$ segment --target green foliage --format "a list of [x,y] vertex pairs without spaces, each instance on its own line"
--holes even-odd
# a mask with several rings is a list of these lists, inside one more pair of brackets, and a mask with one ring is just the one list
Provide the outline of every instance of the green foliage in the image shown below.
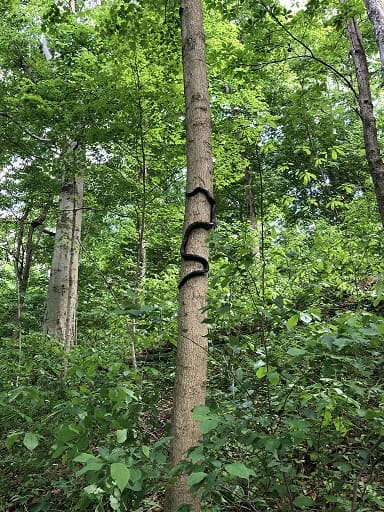
[[[0,510],[57,511],[159,511],[165,489],[183,469],[193,492],[203,495],[203,510],[283,510],[374,511],[384,508],[383,434],[384,243],[363,148],[363,137],[354,97],[347,84],[351,71],[344,29],[346,15],[357,15],[369,57],[377,123],[381,137],[383,116],[376,44],[361,2],[308,1],[305,9],[290,10],[274,2],[207,0],[205,22],[212,119],[218,228],[210,237],[209,352],[208,404],[194,409],[203,440],[175,470],[167,468],[172,385],[174,377],[173,349],[177,338],[177,279],[185,194],[184,120],[178,4],[173,2],[107,0],[96,6],[78,0],[76,16],[69,12],[67,2],[5,1],[0,4],[0,132],[1,136],[0,167]],[[71,174],[80,163],[64,155],[66,146],[75,139],[86,148],[86,193],[83,216],[78,316],[78,346],[65,355],[60,344],[40,335],[54,238],[42,230],[53,233],[57,216],[56,207],[62,174]],[[24,262],[29,230],[44,205],[50,205],[46,221],[32,236],[32,267],[19,318],[16,266]],[[146,271],[139,291],[136,287],[140,226],[145,219]],[[131,343],[138,354],[138,370],[132,367]],[[53,59],[46,59],[42,50],[43,34]],[[250,218],[250,200],[254,205],[255,219]]]

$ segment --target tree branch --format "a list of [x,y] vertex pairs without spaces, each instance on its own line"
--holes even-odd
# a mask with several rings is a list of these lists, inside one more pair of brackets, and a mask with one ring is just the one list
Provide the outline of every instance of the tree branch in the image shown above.
[[351,90],[357,100],[358,100],[358,94],[353,85],[352,82],[333,66],[316,55],[310,47],[291,32],[278,18],[270,9],[265,3],[261,1],[260,3],[271,17],[275,23],[279,25],[289,36],[292,39],[304,48],[309,54],[307,57],[311,58],[317,62],[330,70],[343,81],[346,86]]
[[1,116],[5,117],[14,123],[20,128],[27,134],[36,140],[40,141],[41,142],[49,143],[54,142],[50,139],[49,139],[41,137],[22,125],[22,123],[21,123],[12,117],[6,112],[0,112]]

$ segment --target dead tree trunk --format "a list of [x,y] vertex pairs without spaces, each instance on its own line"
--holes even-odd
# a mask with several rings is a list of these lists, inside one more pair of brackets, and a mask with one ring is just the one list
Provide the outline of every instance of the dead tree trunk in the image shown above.
[[384,226],[384,166],[379,147],[377,130],[373,107],[367,59],[361,37],[356,20],[347,21],[347,32],[350,43],[351,50],[351,54],[355,69],[359,92],[358,99],[363,127],[366,157],[373,182],[382,225]]
[[[199,255],[204,261],[208,260],[207,228],[212,224],[212,205],[213,171],[211,140],[211,127],[205,52],[205,38],[203,26],[202,4],[200,0],[181,0],[182,39],[187,139],[187,198],[185,211],[183,248],[187,250],[188,254]],[[179,300],[179,332],[178,339],[172,427],[172,439],[170,453],[170,463],[173,467],[186,457],[189,449],[198,444],[201,437],[199,422],[193,419],[193,408],[205,403],[208,336],[207,324],[205,323],[208,285],[207,273],[200,269],[202,263],[183,259],[181,267],[181,276]],[[191,494],[185,474],[167,491],[165,512],[174,512],[183,504],[191,504],[190,511],[197,512],[200,507],[199,496]]]

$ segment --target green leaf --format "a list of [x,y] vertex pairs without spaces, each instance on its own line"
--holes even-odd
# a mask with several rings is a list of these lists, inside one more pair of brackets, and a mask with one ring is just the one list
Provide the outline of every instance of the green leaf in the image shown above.
[[130,471],[130,480],[133,482],[137,482],[141,480],[142,478],[142,472],[140,469],[132,468]]
[[121,444],[125,442],[127,438],[127,429],[123,429],[121,430],[117,430],[116,433],[117,443]]
[[296,357],[302,356],[306,354],[307,353],[306,350],[295,347],[291,347],[287,352],[288,354],[293,356]]
[[286,323],[287,328],[290,330],[294,328],[297,324],[299,319],[299,315],[298,314],[294,314],[296,315],[291,316]]
[[229,464],[224,466],[226,471],[230,474],[231,477],[236,477],[248,480],[251,475],[255,475],[254,471],[243,464],[244,463],[238,462],[234,462],[236,463]]
[[256,372],[256,376],[260,379],[264,377],[267,373],[267,366],[263,366],[259,368],[258,368]]
[[208,473],[202,472],[196,472],[189,475],[188,480],[188,485],[191,486],[192,486],[201,482],[206,478],[207,474]]
[[116,483],[121,492],[124,490],[128,483],[130,475],[130,471],[129,469],[125,464],[121,463],[112,463],[110,469],[110,473],[112,478]]
[[28,450],[32,451],[39,445],[39,441],[37,436],[35,434],[31,433],[26,433],[23,440],[23,444],[27,447]]
[[272,385],[276,385],[279,383],[280,379],[280,377],[278,373],[276,372],[268,372],[267,375],[267,377],[269,381]]
[[95,459],[94,455],[87,453],[82,453],[73,459],[74,462],[86,463],[91,460],[93,460]]
[[199,447],[192,449],[188,454],[188,458],[191,460],[192,464],[196,464],[201,460],[202,456],[202,448],[200,445]]
[[304,508],[308,506],[313,506],[314,504],[313,500],[307,496],[303,495],[296,497],[294,501],[293,502],[294,505],[300,508]]
[[351,472],[352,468],[351,464],[350,464],[346,462],[339,462],[334,465],[342,472],[342,473],[347,474]]
[[144,445],[142,446],[141,447],[142,452],[146,458],[149,458],[150,450],[151,449],[147,446]]
[[212,418],[208,418],[204,420],[200,423],[200,429],[203,434],[205,434],[209,432],[217,427],[219,422],[218,418],[214,417]]
[[193,409],[193,419],[196,420],[203,420],[207,418],[210,414],[210,410],[209,407],[205,406],[198,406]]
[[5,441],[5,445],[9,451],[17,440],[19,436],[23,434],[23,432],[15,432],[9,435],[8,435]]
[[104,463],[99,462],[95,461],[91,461],[87,463],[83,468],[76,472],[76,476],[80,476],[88,472],[97,472],[104,467]]

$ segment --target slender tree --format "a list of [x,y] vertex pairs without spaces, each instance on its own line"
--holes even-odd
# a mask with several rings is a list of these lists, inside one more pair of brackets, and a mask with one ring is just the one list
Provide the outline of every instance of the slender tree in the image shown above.
[[253,181],[253,175],[251,167],[247,166],[244,173],[245,189],[245,193],[247,212],[248,220],[251,232],[254,238],[254,247],[253,254],[255,257],[259,256],[258,234],[259,234],[257,219],[257,214],[255,204],[253,191],[252,187]]
[[355,69],[358,86],[358,101],[360,109],[360,114],[363,126],[365,150],[369,168],[373,182],[382,225],[384,226],[384,165],[379,146],[377,129],[373,106],[368,66],[367,59],[360,32],[356,20],[352,19],[347,21],[347,33],[350,44],[351,54]]
[[[179,300],[179,327],[172,427],[172,440],[170,454],[170,462],[173,467],[186,457],[189,449],[198,444],[201,436],[198,421],[193,419],[193,408],[205,403],[208,335],[207,325],[204,321],[206,316],[208,282],[207,273],[199,268],[202,262],[208,260],[207,230],[212,223],[212,208],[213,168],[211,142],[211,127],[205,52],[205,38],[203,24],[202,4],[200,0],[182,0],[180,12],[181,16],[185,104],[186,109],[187,149],[187,196],[184,223],[184,235],[181,253],[183,257],[181,268],[181,276]],[[197,511],[200,507],[199,497],[190,493],[186,475],[182,475],[174,485],[168,489],[165,508],[166,512],[174,512],[183,504],[189,504],[192,511]],[[199,255],[200,259],[186,258],[186,249],[189,255]]]
[[382,0],[364,0],[368,15],[372,24],[374,31],[376,40],[378,45],[381,63],[382,76],[384,80],[384,5]]

